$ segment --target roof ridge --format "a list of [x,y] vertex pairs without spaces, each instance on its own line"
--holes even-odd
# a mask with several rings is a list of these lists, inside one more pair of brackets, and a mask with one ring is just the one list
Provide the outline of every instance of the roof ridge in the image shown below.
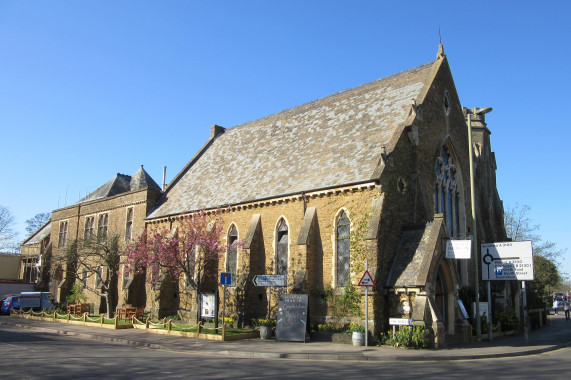
[[324,101],[328,99],[336,97],[363,89],[367,87],[376,85],[384,81],[388,81],[395,78],[423,70],[433,66],[436,61],[433,60],[424,64],[405,70],[368,82],[343,90],[297,105],[253,120],[228,128],[227,131],[229,131],[260,122],[270,118],[276,118],[281,115],[294,114],[298,111],[305,108],[310,108],[311,106]]

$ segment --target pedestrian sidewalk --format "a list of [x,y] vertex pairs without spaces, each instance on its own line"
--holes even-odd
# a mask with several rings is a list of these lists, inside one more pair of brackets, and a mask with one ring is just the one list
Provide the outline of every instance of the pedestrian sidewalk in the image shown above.
[[[491,342],[486,340],[434,350],[415,350],[385,346],[356,347],[349,345],[326,342],[279,342],[254,339],[227,342],[211,341],[182,337],[152,334],[137,329],[115,330],[72,324],[64,324],[5,316],[0,318],[0,326],[8,326],[42,332],[73,336],[77,338],[97,340],[101,342],[181,352],[197,355],[220,356],[322,360],[409,361],[430,361],[479,359],[531,355],[550,351],[571,345],[571,322],[566,321],[562,313],[558,315],[548,315],[548,324],[541,329],[530,331],[527,345],[523,335],[497,337]],[[487,335],[481,338],[487,339]]]

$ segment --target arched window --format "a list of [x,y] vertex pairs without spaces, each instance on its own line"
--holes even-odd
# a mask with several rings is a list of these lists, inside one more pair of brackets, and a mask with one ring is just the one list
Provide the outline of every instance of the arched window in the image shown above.
[[236,227],[233,223],[228,233],[227,240],[228,245],[227,248],[227,259],[226,268],[228,272],[232,273],[233,282],[236,277],[237,269],[237,246],[236,244],[238,240],[238,235]]
[[458,236],[460,227],[459,218],[459,202],[460,198],[457,180],[456,167],[452,156],[446,146],[443,145],[440,156],[436,159],[435,166],[436,181],[434,189],[434,212],[444,214],[444,219],[449,232],[450,236]]
[[336,285],[340,287],[344,286],[350,279],[350,221],[345,211],[342,211],[338,217],[336,228],[336,247],[337,251],[336,264]]
[[287,275],[288,263],[288,227],[283,217],[278,224],[277,231],[276,256],[276,274]]

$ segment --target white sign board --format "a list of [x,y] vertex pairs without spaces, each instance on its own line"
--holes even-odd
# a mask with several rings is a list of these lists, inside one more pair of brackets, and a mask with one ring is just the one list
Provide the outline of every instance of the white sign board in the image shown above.
[[389,324],[392,325],[399,325],[412,326],[413,324],[413,319],[397,318],[389,318]]
[[[481,316],[487,316],[488,314],[488,302],[484,302],[480,301],[479,304],[480,317]],[[472,304],[472,311],[473,311],[476,309],[476,304],[474,301]],[[475,313],[473,312],[473,316],[475,317]]]
[[253,279],[254,286],[277,287],[286,287],[286,275],[255,275]]
[[446,259],[471,259],[471,252],[472,242],[471,240],[461,239],[463,240],[448,239],[446,242]]
[[520,242],[511,242],[489,243],[481,245],[482,271],[482,280],[514,280],[525,281],[534,280],[532,249],[531,241],[522,241]]

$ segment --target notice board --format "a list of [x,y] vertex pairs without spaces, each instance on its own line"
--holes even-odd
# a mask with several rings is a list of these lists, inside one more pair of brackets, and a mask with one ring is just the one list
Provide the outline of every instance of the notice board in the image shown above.
[[279,298],[278,313],[276,327],[276,341],[298,341],[305,342],[306,329],[307,325],[307,319],[308,297],[306,294],[282,294]]

